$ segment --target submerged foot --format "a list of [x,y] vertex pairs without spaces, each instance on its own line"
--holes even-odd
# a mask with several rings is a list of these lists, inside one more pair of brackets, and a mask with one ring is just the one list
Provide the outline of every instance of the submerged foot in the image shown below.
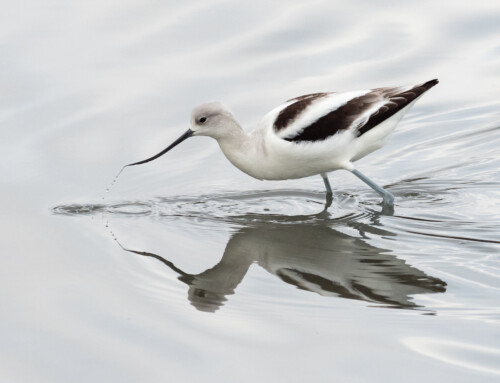
[[333,199],[333,194],[331,192],[327,192],[326,194],[326,198],[324,210],[326,210],[332,205]]
[[390,216],[394,215],[394,196],[390,193],[386,191],[386,193],[383,197],[381,214],[384,215],[390,215]]
[[384,194],[383,199],[383,204],[386,205],[394,207],[394,195],[389,192],[386,191],[386,194]]

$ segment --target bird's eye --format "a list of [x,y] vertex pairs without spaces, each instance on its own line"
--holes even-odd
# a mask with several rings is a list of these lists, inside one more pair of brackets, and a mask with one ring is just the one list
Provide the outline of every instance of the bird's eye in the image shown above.
[[200,123],[202,123],[206,122],[207,118],[205,117],[201,117],[199,120]]

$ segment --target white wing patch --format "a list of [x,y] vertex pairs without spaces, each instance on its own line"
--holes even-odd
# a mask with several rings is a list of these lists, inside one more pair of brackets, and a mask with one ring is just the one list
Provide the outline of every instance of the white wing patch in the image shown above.
[[289,123],[285,128],[278,131],[277,136],[284,139],[297,136],[303,132],[307,128],[314,124],[318,120],[333,111],[338,109],[357,97],[363,96],[369,92],[368,90],[364,90],[360,91],[339,93],[334,93],[328,94],[324,97],[316,99],[309,104],[302,112],[298,114],[296,118],[289,122]]

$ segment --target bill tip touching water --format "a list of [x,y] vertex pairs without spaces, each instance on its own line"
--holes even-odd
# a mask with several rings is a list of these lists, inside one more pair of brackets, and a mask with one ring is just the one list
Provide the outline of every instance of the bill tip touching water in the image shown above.
[[244,131],[230,110],[219,102],[206,103],[194,108],[191,115],[190,128],[170,145],[155,155],[144,160],[125,165],[115,178],[114,183],[124,168],[147,163],[160,157],[188,138],[195,136],[207,136],[216,139],[223,153],[232,164],[245,173],[259,180],[279,180],[296,179],[316,175],[322,175],[328,197],[332,195],[332,190],[327,173],[343,169],[351,172],[378,193],[383,199],[384,205],[393,206],[394,196],[362,173],[355,167],[354,162],[382,147],[403,116],[426,91],[439,83],[436,79],[412,86],[387,87],[356,91],[313,93],[294,98],[277,107],[264,116],[255,130],[249,133]]

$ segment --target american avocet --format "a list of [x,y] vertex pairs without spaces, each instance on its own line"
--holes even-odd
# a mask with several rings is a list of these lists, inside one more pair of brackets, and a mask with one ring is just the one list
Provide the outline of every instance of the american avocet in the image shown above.
[[127,165],[132,166],[146,163],[161,156],[191,136],[208,136],[216,139],[223,153],[232,164],[242,171],[255,178],[262,180],[277,180],[296,179],[318,174],[322,176],[328,196],[333,193],[327,174],[335,170],[344,169],[350,171],[382,196],[385,204],[392,206],[394,202],[394,196],[357,170],[353,163],[383,146],[387,138],[400,120],[422,94],[438,83],[437,78],[419,85],[404,87],[390,87],[348,92],[314,93],[291,99],[268,113],[261,121],[258,127],[250,133],[245,132],[228,109],[222,104],[218,102],[205,103],[192,110],[190,128],[169,146],[157,154],[147,159]]

